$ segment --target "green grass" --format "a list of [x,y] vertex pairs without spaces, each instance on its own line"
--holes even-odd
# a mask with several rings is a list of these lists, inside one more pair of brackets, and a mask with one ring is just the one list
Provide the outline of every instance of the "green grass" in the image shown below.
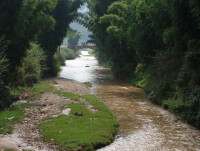
[[[56,142],[61,150],[94,150],[97,148],[110,144],[114,139],[114,135],[117,133],[119,124],[116,119],[106,106],[101,102],[93,95],[89,95],[89,94],[81,96],[70,92],[66,92],[62,90],[56,90],[52,85],[52,81],[47,80],[35,85],[33,88],[18,88],[12,92],[13,95],[20,95],[21,91],[29,91],[29,100],[34,100],[38,98],[42,93],[47,92],[52,92],[60,96],[68,98],[72,100],[79,100],[82,98],[88,101],[97,111],[94,113],[87,109],[83,102],[79,103],[72,103],[67,105],[63,105],[60,109],[71,108],[71,112],[69,116],[48,117],[48,118],[40,123],[39,129],[41,134],[45,139],[50,141],[52,139]],[[12,133],[13,128],[14,124],[18,122],[24,118],[24,109],[31,106],[27,104],[23,104],[4,111],[0,112],[0,134]],[[86,85],[90,86],[89,81]],[[14,117],[12,120],[8,119]]]
[[104,104],[97,99],[94,95],[84,95],[83,98],[90,102],[98,111],[94,113],[87,109],[83,103],[72,103],[67,106],[72,109],[70,115],[71,116],[61,116],[54,118],[49,118],[44,121],[42,121],[39,127],[42,135],[47,141],[53,139],[58,145],[61,150],[72,150],[76,149],[87,150],[93,150],[100,147],[110,144],[114,140],[114,136],[117,132],[118,128],[118,123],[113,115]]
[[54,88],[51,84],[52,84],[52,81],[48,80],[46,80],[42,82],[38,84],[37,84],[32,88],[30,89],[30,93],[29,100],[34,100],[38,98],[42,93],[47,92],[51,92],[55,89]]
[[11,90],[11,94],[12,98],[15,98],[20,96],[21,92],[26,91],[27,91],[29,95],[28,100],[32,101],[33,100],[37,99],[42,93],[47,92],[51,92],[55,89],[54,88],[52,85],[52,81],[48,80],[44,80],[46,81],[43,81],[39,83],[34,85],[32,88],[28,87],[18,87],[14,88]]
[[170,110],[171,111],[179,114],[180,112],[181,114],[184,107],[184,105],[182,101],[177,99],[169,98],[171,99],[164,100],[162,103],[163,107]]
[[81,97],[77,94],[71,93],[73,92],[67,92],[60,90],[54,90],[54,93],[60,96],[62,96],[70,99],[71,100],[77,100],[77,102],[80,98]]
[[[24,116],[24,109],[30,107],[30,105],[28,104],[20,104],[22,105],[17,105],[11,108],[4,111],[0,112],[0,134],[12,133],[12,132],[14,125],[15,124],[21,120]],[[10,120],[9,119],[9,118],[14,118]]]
[[[23,105],[18,105],[0,112],[0,134],[12,133],[14,125],[22,119],[23,119],[24,115],[24,109],[31,106],[28,104],[21,104]],[[51,85],[51,81],[47,80],[42,82],[38,84],[36,84],[33,88],[23,87],[18,87],[11,90],[11,94],[13,98],[20,96],[21,92],[26,91],[29,93],[29,97],[28,100],[34,100],[38,98],[41,94],[45,92],[52,91],[54,90],[53,86]],[[14,117],[13,119],[9,120],[9,118],[11,118]]]
[[12,94],[10,95],[14,98],[17,97],[22,93],[20,92],[25,91],[29,88],[25,87],[18,86],[18,87],[11,89],[10,93]]
[[88,82],[84,82],[85,85],[89,87],[92,87],[92,83]]

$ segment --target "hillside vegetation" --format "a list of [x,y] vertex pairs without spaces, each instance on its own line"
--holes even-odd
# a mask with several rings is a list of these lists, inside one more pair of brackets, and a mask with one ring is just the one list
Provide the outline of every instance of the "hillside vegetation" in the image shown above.
[[96,55],[100,63],[109,63],[115,76],[122,79],[131,80],[132,83],[145,89],[148,94],[150,99],[157,103],[161,104],[166,108],[168,108],[178,114],[190,123],[200,128],[200,69],[200,14],[199,10],[200,2],[196,0],[180,0],[182,1],[172,0],[165,1],[145,0],[123,0],[119,1],[115,0],[108,0],[106,4],[103,0],[89,1],[89,14],[81,21],[94,33],[89,37],[92,39],[88,41],[97,45]]
[[78,15],[77,9],[83,4],[83,0],[43,0],[45,1],[37,0],[8,0],[4,1],[0,1],[0,111],[9,105],[18,98],[12,98],[10,94],[10,90],[20,89],[20,87],[29,87],[40,81],[42,79],[49,77],[56,76],[60,69],[60,65],[64,65],[64,59],[71,59],[77,56],[72,50],[63,50],[62,47],[60,52],[56,52],[66,36],[70,23],[76,19]]

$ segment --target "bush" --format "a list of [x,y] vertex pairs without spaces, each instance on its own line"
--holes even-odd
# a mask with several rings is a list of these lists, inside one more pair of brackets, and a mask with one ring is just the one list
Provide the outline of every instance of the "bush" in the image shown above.
[[191,124],[195,125],[198,128],[200,128],[200,87],[198,86],[197,86],[189,93],[188,98],[187,96],[185,103],[184,101],[185,108],[183,108],[184,110],[184,114],[183,114],[185,119]]
[[10,98],[10,94],[9,89],[6,85],[8,84],[5,81],[6,76],[4,75],[7,75],[8,66],[9,64],[8,65],[8,60],[5,55],[4,52],[6,49],[8,45],[8,41],[4,41],[4,37],[0,37],[0,110],[8,106],[12,103]]
[[56,57],[59,61],[61,66],[62,65],[65,65],[65,60],[72,60],[79,56],[80,54],[80,52],[79,51],[75,51],[69,48],[63,46],[63,47],[60,48],[60,50],[58,49],[54,56],[55,59]]
[[8,61],[3,53],[1,53],[0,56],[0,110],[8,106],[13,102],[11,102],[9,88],[6,86],[4,78],[5,78],[4,75],[7,71],[8,63]]
[[88,49],[88,53],[91,55],[94,55],[95,53],[95,51],[91,49]]
[[46,58],[43,51],[41,47],[37,44],[32,43],[30,47],[31,48],[27,50],[25,59],[23,58],[21,66],[16,67],[14,72],[10,74],[12,74],[11,78],[12,86],[20,86],[18,85],[25,86],[33,86],[33,84],[39,82],[43,74],[46,69],[46,65],[45,64]]
[[[4,108],[9,106],[10,104],[11,106],[12,101],[10,95],[10,89],[2,84],[0,84],[0,110],[4,109]],[[1,80],[0,82],[2,82]]]
[[51,63],[52,63],[51,68],[51,74],[52,76],[56,76],[57,75],[60,70],[61,72],[61,67],[60,69],[61,64],[60,60],[58,56],[54,55],[53,60]]
[[59,52],[59,50],[55,53],[54,58],[55,58],[59,59],[60,65],[65,65],[65,62],[67,54],[65,51],[61,50]]
[[42,74],[46,69],[45,60],[46,58],[42,49],[39,45],[35,44],[31,44],[30,50],[29,48],[27,51],[27,55],[23,60],[23,65],[22,65],[25,72],[25,84],[28,86],[33,86],[33,84],[38,82],[42,76]]

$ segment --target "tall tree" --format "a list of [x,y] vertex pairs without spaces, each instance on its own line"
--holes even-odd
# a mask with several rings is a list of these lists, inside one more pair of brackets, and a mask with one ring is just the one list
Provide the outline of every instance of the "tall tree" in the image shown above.
[[53,70],[54,63],[54,59],[53,56],[55,53],[57,49],[61,44],[62,43],[65,36],[70,23],[76,18],[78,14],[77,10],[83,3],[83,1],[81,0],[58,0],[58,4],[57,5],[53,11],[47,12],[51,15],[52,15],[56,22],[54,29],[50,30],[48,28],[42,32],[40,36],[39,37],[39,42],[44,50],[46,55],[47,55],[47,67],[48,69],[46,73],[47,76],[55,76],[57,73],[58,72]]
[[79,40],[81,37],[81,33],[76,31],[75,35],[71,36],[68,37],[68,45],[70,46],[74,46],[78,45]]
[[120,37],[113,35],[113,33],[105,31],[108,28],[109,24],[108,22],[100,22],[100,18],[107,13],[107,11],[108,7],[116,0],[112,0],[106,1],[97,0],[95,1],[89,1],[89,4],[88,4],[90,11],[88,15],[89,15],[88,27],[93,33],[94,34],[97,47],[97,56],[101,63],[109,60],[110,61],[111,59],[112,64],[112,68],[113,72],[117,77],[122,78],[126,78],[130,77],[133,73],[134,70],[132,70],[136,67],[135,50],[130,48],[127,44],[126,40]]
[[6,39],[10,41],[10,43],[9,47],[5,53],[10,61],[10,62],[12,69],[13,69],[20,64],[22,59],[25,55],[26,49],[29,48],[30,41],[33,41],[41,30],[46,27],[51,28],[53,28],[54,23],[55,23],[53,18],[51,16],[43,13],[49,9],[52,9],[55,5],[55,1],[47,0],[42,1],[38,0],[18,0],[14,1],[10,0],[3,0],[1,1],[0,2],[0,35],[5,35]]

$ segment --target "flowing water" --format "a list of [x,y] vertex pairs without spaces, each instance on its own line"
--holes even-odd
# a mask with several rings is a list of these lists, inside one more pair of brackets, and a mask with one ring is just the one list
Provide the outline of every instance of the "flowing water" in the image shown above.
[[[146,95],[142,89],[138,88],[126,83],[116,79],[111,75],[111,71],[98,65],[97,61],[94,57],[88,56],[82,56],[75,60],[66,61],[66,66],[62,67],[62,72],[60,73],[60,77],[76,80],[82,82],[90,82],[94,85],[91,90],[95,95],[107,105],[116,117],[120,124],[120,128],[118,136],[114,142],[108,146],[98,150],[101,151],[157,151],[161,150],[168,151],[190,151],[194,150],[195,151],[200,150],[200,131],[178,120],[176,116],[169,112],[154,104],[150,103]],[[87,54],[87,51],[82,53]]]

